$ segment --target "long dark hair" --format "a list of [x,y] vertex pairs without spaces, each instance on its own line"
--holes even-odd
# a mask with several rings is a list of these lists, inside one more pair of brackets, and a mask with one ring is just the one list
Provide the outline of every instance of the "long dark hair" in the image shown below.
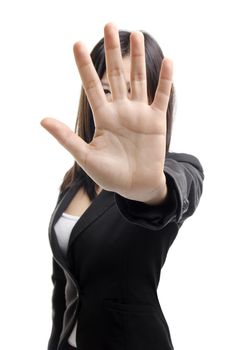
[[[148,102],[151,104],[153,100],[158,83],[161,64],[164,57],[162,50],[155,39],[146,32],[141,30],[144,35],[147,81]],[[82,86],[81,90],[77,117],[75,125],[75,131],[85,142],[90,143],[93,137],[95,129],[92,111],[85,93],[85,92]],[[71,185],[75,179],[79,178],[81,181],[81,186],[87,194],[91,201],[96,197],[96,184],[85,172],[78,164],[75,160],[73,165],[65,174],[61,185],[60,186],[60,191],[63,191]],[[95,68],[100,79],[102,78],[106,70],[104,42],[104,37],[94,47],[90,54],[92,60]],[[173,119],[173,112],[175,99],[174,96],[174,86],[172,85],[167,112],[167,124],[166,147],[166,154],[169,150],[171,138]],[[123,57],[130,54],[130,36],[131,32],[124,30],[119,30],[119,34],[122,56]]]

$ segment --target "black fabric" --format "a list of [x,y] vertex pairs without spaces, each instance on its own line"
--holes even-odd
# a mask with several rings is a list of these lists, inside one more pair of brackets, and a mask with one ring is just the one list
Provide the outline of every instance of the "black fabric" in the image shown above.
[[156,206],[156,211],[154,205],[149,205],[145,203],[134,200],[131,200],[123,197],[117,193],[115,193],[115,197],[116,203],[122,215],[127,218],[131,223],[136,221],[139,225],[153,229],[159,230],[166,226],[170,222],[175,220],[177,215],[178,209],[179,204],[180,206],[180,201],[178,197],[178,193],[176,192],[174,182],[172,178],[169,174],[165,172],[166,177],[166,181],[168,192],[166,199],[162,204]]
[[64,349],[65,350],[82,350],[78,347],[75,347],[71,345],[68,343],[67,344]]
[[53,256],[53,268],[52,281],[54,285],[52,300],[53,315],[51,335],[48,344],[48,350],[67,350],[67,340],[77,320],[78,322],[76,341],[79,349],[84,350],[169,350],[174,349],[169,327],[160,305],[157,293],[162,266],[164,265],[168,251],[184,221],[193,214],[197,207],[202,194],[204,175],[202,166],[197,158],[189,154],[172,152],[167,154],[164,167],[168,190],[168,194],[165,201],[159,205],[150,205],[125,198],[118,193],[102,190],[79,219],[72,230],[68,246],[67,259],[63,258],[54,229],[55,224],[81,186],[78,180],[65,194],[60,196],[51,218],[49,228],[49,238]]
[[52,344],[57,344],[59,340],[60,334],[62,330],[63,319],[63,315],[66,307],[65,293],[64,292],[66,283],[66,279],[64,273],[64,272],[61,267],[57,264],[53,256],[52,259],[52,275],[51,277],[53,284],[52,306],[56,305],[55,309],[53,306],[52,321],[52,329],[48,347],[51,348]]

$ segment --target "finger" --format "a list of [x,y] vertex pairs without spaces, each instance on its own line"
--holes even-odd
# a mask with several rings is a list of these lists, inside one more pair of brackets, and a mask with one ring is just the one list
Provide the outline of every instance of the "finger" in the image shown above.
[[131,81],[131,95],[132,99],[142,101],[148,102],[147,91],[146,65],[145,58],[145,51],[144,36],[142,32],[133,32],[130,36],[130,45],[131,67],[130,77]]
[[172,86],[173,66],[172,61],[166,58],[167,59],[163,59],[160,71],[160,75],[159,80],[154,99],[151,105],[152,108],[155,109],[159,110],[165,113],[167,109],[170,96],[171,86]]
[[127,97],[127,86],[126,79],[124,73],[124,69],[121,50],[119,37],[119,33],[117,27],[112,23],[108,23],[104,28],[104,44],[105,48],[106,68],[106,72],[109,82],[111,89],[112,95],[112,99],[121,99]]
[[91,58],[84,44],[80,42],[75,43],[73,47],[74,54],[76,62],[83,84],[84,89],[93,112],[97,111],[103,104],[107,103],[106,95],[104,93],[102,85]]
[[40,123],[47,131],[55,137],[60,144],[70,152],[77,161],[79,165],[85,169],[86,160],[89,149],[88,144],[80,137],[76,134],[65,124],[53,118],[43,118]]

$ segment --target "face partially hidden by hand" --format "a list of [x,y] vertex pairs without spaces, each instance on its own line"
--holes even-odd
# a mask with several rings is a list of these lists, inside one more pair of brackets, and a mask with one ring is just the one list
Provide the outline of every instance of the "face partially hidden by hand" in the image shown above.
[[[131,66],[130,59],[130,55],[127,55],[123,57],[123,61],[124,73],[128,90],[128,97],[129,99],[131,94],[130,79],[130,70]],[[112,101],[111,90],[108,79],[106,71],[105,72],[101,80],[104,91],[109,102]]]
[[153,102],[148,105],[147,82],[144,37],[141,32],[132,32],[130,36],[130,52],[128,56],[122,57],[118,27],[109,22],[104,29],[104,35],[106,66],[106,72],[100,80],[89,53],[85,45],[80,41],[76,43],[73,48],[76,62],[90,106],[92,110],[95,127],[95,133],[92,141],[88,143],[71,130],[67,125],[53,118],[45,118],[41,123],[73,156],[77,162],[92,179],[97,184],[105,190],[116,192],[127,198],[140,201],[157,203],[161,196],[157,194],[164,190],[166,179],[163,171],[164,167],[166,144],[166,114],[171,90],[173,69],[171,60],[163,59],[160,71],[159,80]]

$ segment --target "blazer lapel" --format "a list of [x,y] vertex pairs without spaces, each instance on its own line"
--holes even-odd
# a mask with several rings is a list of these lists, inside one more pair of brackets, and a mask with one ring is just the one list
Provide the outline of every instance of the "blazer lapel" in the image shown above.
[[[110,207],[114,204],[114,193],[110,191],[102,190],[99,195],[96,196],[90,205],[77,221],[72,230],[69,238],[67,256],[71,245],[77,238],[80,234],[80,233],[84,231],[86,227],[90,225]],[[68,260],[64,258],[60,248],[54,228],[54,226],[73,198],[79,189],[81,184],[81,180],[76,180],[70,187],[61,199],[57,204],[52,214],[49,224],[49,237],[50,243],[54,256],[63,264],[66,269],[69,269]]]

